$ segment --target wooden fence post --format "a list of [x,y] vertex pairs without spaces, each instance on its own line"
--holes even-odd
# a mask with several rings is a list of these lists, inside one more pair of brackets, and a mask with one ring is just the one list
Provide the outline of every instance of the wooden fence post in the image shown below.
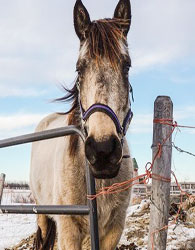
[[[151,196],[150,217],[150,221],[148,241],[148,250],[166,250],[167,234],[167,229],[160,231],[158,231],[160,229],[167,225],[168,225],[169,212],[170,206],[170,182],[166,182],[161,180],[156,180],[153,177],[152,182],[152,192]],[[153,167],[153,173],[161,176],[167,178],[171,178],[171,169],[172,147],[172,135],[162,147],[161,157],[156,160]],[[154,108],[154,119],[173,119],[173,104],[170,97],[164,96],[158,96],[155,101]],[[152,147],[153,159],[156,154],[158,149],[158,144],[163,142],[164,139],[171,133],[172,127],[168,125],[163,125],[158,123],[154,123],[153,128],[153,143]],[[151,246],[153,241],[153,247]],[[158,232],[154,233],[156,231]]]
[[5,178],[5,174],[1,174],[0,177],[0,205],[1,203],[3,192],[3,190]]

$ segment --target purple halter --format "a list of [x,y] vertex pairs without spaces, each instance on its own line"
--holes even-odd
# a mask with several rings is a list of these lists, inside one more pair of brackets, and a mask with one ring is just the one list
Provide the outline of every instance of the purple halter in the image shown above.
[[85,122],[93,113],[98,112],[102,112],[106,114],[111,118],[114,123],[116,127],[117,131],[118,134],[122,134],[122,136],[125,136],[129,125],[131,121],[133,116],[133,112],[131,111],[131,107],[127,113],[126,117],[124,119],[122,126],[121,125],[119,120],[117,116],[113,110],[108,106],[100,103],[94,104],[87,109],[87,111],[84,110],[81,103],[80,104],[82,116],[82,118]]

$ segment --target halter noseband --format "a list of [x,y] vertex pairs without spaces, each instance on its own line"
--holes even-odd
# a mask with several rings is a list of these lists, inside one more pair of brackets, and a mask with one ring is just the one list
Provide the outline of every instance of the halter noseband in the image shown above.
[[101,112],[106,114],[111,118],[114,123],[116,127],[117,133],[122,135],[122,137],[125,136],[129,125],[131,121],[133,116],[133,112],[131,111],[131,107],[128,111],[127,114],[124,119],[122,126],[121,125],[119,120],[117,116],[113,110],[108,106],[104,104],[98,103],[91,106],[85,111],[83,108],[81,102],[80,104],[81,112],[82,115],[82,119],[86,122],[89,117],[94,113],[97,112]]

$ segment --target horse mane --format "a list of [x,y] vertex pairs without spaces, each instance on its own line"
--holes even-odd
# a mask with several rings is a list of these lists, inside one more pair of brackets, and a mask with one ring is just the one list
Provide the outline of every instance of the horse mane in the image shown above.
[[[95,59],[95,62],[98,67],[100,66],[102,58],[106,58],[115,71],[119,69],[119,63],[121,60],[121,41],[127,46],[126,38],[122,28],[126,25],[128,25],[129,20],[127,20],[112,18],[114,19],[102,19],[95,21],[93,21],[90,25],[88,32],[86,36],[87,50],[87,56],[91,59]],[[76,85],[78,80],[78,76],[74,85],[71,89],[64,87],[63,88],[67,94],[64,97],[56,99],[56,101],[68,102],[72,102],[71,108],[66,112],[61,114],[68,114],[68,125],[75,125],[81,127],[80,110],[78,97],[79,93]],[[70,141],[70,155],[74,155],[77,149],[78,143],[78,135],[72,135]]]
[[64,96],[60,98],[55,99],[55,101],[60,102],[70,103],[71,101],[71,108],[67,111],[63,113],[59,113],[64,115],[72,113],[79,105],[78,94],[79,94],[78,91],[76,84],[78,80],[78,76],[74,84],[74,86],[70,89],[69,89],[63,85],[62,84],[62,89],[66,92],[65,96]]
[[[62,86],[63,89],[66,93],[67,94],[63,97],[56,99],[55,100],[55,101],[60,102],[71,102],[71,107],[67,112],[59,113],[61,115],[68,115],[68,125],[73,125],[77,126],[81,129],[80,109],[79,105],[78,94],[79,94],[78,91],[76,84],[76,83],[78,80],[78,78],[77,78],[74,85],[71,89],[69,89],[64,86]],[[78,135],[71,135],[70,138],[70,145],[69,150],[70,156],[74,156],[77,149],[78,143],[79,138]]]

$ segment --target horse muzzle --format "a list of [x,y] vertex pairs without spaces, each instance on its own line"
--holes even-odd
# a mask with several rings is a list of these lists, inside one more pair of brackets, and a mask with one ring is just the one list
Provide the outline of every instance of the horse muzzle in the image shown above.
[[91,166],[92,173],[96,179],[97,178],[102,179],[113,178],[117,175],[120,167],[120,163],[122,158],[122,146],[120,141],[117,136],[113,135],[101,141],[96,141],[93,136],[89,136],[86,141],[85,144],[85,154]]

